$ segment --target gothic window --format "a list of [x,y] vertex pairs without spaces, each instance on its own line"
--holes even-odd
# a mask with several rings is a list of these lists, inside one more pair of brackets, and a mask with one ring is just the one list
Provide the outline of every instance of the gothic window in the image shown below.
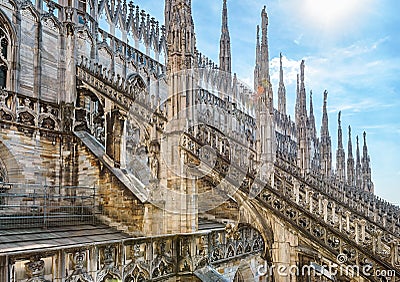
[[1,25],[0,30],[0,46],[1,50],[0,55],[0,88],[6,88],[7,86],[7,79],[9,67],[9,57],[10,53],[9,50],[10,46],[10,42],[9,37],[7,33],[3,28]]

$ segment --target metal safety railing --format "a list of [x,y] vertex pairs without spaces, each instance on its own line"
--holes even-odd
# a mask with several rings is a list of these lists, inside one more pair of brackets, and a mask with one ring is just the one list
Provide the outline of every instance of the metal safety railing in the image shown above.
[[65,225],[87,224],[94,223],[95,219],[96,198],[96,192],[95,187],[58,186],[31,184],[7,183],[0,183],[0,229],[35,227],[47,227]]

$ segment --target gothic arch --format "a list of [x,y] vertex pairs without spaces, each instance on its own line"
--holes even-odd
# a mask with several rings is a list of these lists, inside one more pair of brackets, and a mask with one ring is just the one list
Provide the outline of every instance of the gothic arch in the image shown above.
[[6,15],[0,10],[0,87],[11,90],[15,89],[13,84],[15,73],[12,71],[15,69],[16,45],[16,40],[15,42],[16,34],[11,23]]
[[94,136],[101,144],[105,145],[105,123],[104,106],[105,102],[99,94],[95,91],[83,86],[79,88],[76,103],[75,116],[76,120],[74,130],[78,131],[83,130],[88,132]]
[[239,228],[243,226],[248,225],[255,229],[259,231],[264,241],[264,250],[262,256],[266,261],[271,262],[272,260],[270,253],[274,239],[272,226],[257,210],[249,199],[244,200],[238,191],[234,196],[235,199],[238,203],[240,207],[239,210]]

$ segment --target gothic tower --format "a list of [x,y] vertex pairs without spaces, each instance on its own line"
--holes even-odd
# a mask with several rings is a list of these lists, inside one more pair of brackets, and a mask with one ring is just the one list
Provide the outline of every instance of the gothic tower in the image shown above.
[[196,116],[193,108],[195,99],[193,66],[195,66],[195,37],[191,6],[191,0],[167,0],[165,19],[169,23],[167,29],[167,40],[168,48],[167,59],[168,93],[167,105],[168,109],[168,122],[164,132],[165,142],[161,141],[161,155],[160,176],[160,186],[168,191],[163,193],[161,202],[165,203],[163,216],[163,233],[183,233],[196,231],[198,204],[196,194],[196,183],[188,171],[185,161],[187,157],[185,152],[178,149],[183,133],[196,123]]
[[332,159],[331,142],[331,138],[329,132],[328,122],[327,105],[327,97],[328,93],[325,89],[324,93],[323,116],[322,120],[321,133],[321,141],[320,145],[321,149],[320,148],[321,158],[321,173],[325,178],[329,178],[331,176],[332,168]]
[[273,175],[273,167],[275,156],[275,130],[273,114],[273,93],[270,81],[269,66],[268,41],[267,33],[268,27],[268,17],[265,5],[260,15],[262,19],[261,28],[262,33],[261,38],[261,46],[259,39],[259,26],[257,26],[256,64],[254,72],[254,83],[256,94],[257,103],[256,112],[258,129],[257,144],[257,151],[259,158],[258,160],[260,167],[259,173],[261,180],[266,181]]
[[341,111],[339,111],[338,118],[338,145],[336,155],[336,171],[337,179],[341,182],[345,183],[345,152],[343,148],[342,132],[341,121]]
[[352,146],[351,133],[351,126],[349,126],[348,129],[348,150],[347,169],[347,184],[350,186],[354,186],[355,184],[355,173],[354,162]]
[[221,70],[228,73],[231,73],[231,57],[230,38],[228,26],[227,4],[226,0],[223,0],[222,22],[221,33],[220,43],[219,64]]

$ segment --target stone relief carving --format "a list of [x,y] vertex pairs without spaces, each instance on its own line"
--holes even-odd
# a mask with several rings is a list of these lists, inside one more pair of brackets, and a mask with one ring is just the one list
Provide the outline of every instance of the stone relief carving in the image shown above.
[[108,282],[109,280],[113,281],[115,279],[118,281],[120,281],[122,277],[121,272],[118,266],[115,265],[115,260],[116,250],[114,246],[108,245],[110,246],[106,246],[103,250],[103,267],[101,271],[97,274],[97,278],[96,280],[100,282]]
[[74,270],[72,274],[66,280],[66,282],[92,282],[94,281],[90,274],[87,271],[85,267],[86,261],[86,251],[76,251],[73,257]]
[[37,256],[34,256],[30,258],[30,261],[25,264],[25,268],[26,274],[28,278],[27,282],[50,282],[44,278],[44,274],[45,264],[44,260]]

